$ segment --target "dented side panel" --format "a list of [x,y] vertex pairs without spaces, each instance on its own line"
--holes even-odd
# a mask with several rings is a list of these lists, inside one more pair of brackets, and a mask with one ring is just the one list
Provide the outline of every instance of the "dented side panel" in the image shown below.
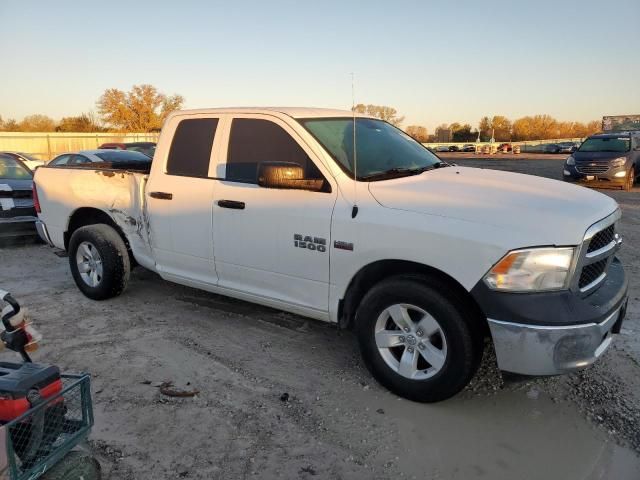
[[80,208],[95,208],[107,213],[125,234],[136,260],[147,268],[154,268],[148,232],[148,223],[145,213],[145,199],[144,190],[148,175],[129,171],[93,170],[53,167],[45,167],[37,169],[34,181],[37,186],[42,211],[39,217],[47,225],[52,241],[56,247],[64,249],[64,234],[67,230],[72,215]]

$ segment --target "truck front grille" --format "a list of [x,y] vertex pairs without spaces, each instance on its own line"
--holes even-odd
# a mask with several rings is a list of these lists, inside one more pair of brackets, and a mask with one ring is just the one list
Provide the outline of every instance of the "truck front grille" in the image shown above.
[[589,243],[587,254],[598,250],[610,244],[614,240],[615,232],[615,228],[613,224],[594,235]]
[[576,170],[580,173],[592,175],[593,174],[601,174],[606,173],[609,169],[609,163],[596,163],[594,164],[588,164],[576,165]]
[[616,222],[620,217],[619,210],[608,217],[598,222],[588,229],[585,235],[583,243],[580,249],[579,258],[577,259],[576,272],[573,285],[576,289],[584,295],[587,295],[598,287],[606,277],[607,270],[615,255],[621,243],[621,239],[616,232]]
[[608,259],[603,259],[592,264],[586,265],[582,270],[579,281],[579,288],[583,288],[586,287],[598,279],[605,271],[608,263]]

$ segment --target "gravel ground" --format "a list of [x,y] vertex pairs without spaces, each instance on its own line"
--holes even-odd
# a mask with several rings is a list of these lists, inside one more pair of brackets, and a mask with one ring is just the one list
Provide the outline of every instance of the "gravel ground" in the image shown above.
[[[102,462],[108,479],[311,478],[351,479],[394,478],[445,479],[640,479],[640,306],[637,287],[640,276],[640,261],[632,246],[640,243],[640,190],[629,193],[608,191],[623,207],[622,231],[627,246],[619,254],[631,278],[632,300],[624,330],[599,363],[577,374],[541,379],[510,378],[505,382],[496,369],[495,358],[489,344],[480,370],[467,389],[453,399],[434,405],[421,405],[398,398],[376,384],[361,363],[353,336],[326,324],[168,283],[143,269],[136,269],[125,294],[107,302],[93,302],[82,296],[73,284],[66,258],[59,258],[41,244],[0,248],[0,286],[13,292],[30,311],[46,341],[36,360],[60,365],[64,370],[91,372],[96,422],[89,446]],[[458,164],[520,171],[558,178],[562,162],[546,155],[544,160],[470,158],[452,154]],[[199,391],[193,398],[178,398],[162,394],[164,382],[172,382],[172,389]]]

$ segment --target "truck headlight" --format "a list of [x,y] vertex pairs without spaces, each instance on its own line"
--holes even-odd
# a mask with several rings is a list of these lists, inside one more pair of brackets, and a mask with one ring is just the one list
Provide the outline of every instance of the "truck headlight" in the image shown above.
[[566,160],[566,164],[569,165],[575,165],[575,158],[573,156],[569,156]]
[[624,166],[627,160],[626,157],[618,157],[620,158],[613,159],[611,162],[611,166],[614,168],[620,167]]
[[561,248],[534,248],[511,251],[500,260],[484,277],[484,281],[491,289],[512,292],[532,292],[568,289],[570,271],[575,248],[567,247]]

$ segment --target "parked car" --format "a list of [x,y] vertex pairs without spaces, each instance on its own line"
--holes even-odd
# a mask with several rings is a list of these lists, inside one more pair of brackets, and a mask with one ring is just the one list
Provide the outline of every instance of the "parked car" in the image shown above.
[[544,153],[551,153],[555,154],[559,153],[561,148],[558,144],[552,143],[550,144],[545,144],[541,145],[541,152]]
[[435,147],[435,152],[449,152],[449,146],[445,145],[439,145]]
[[28,168],[33,171],[40,166],[44,165],[46,162],[37,158],[32,155],[20,152],[4,151],[5,152],[0,152],[0,154],[11,156],[13,158],[18,160]]
[[131,142],[127,143],[104,143],[97,148],[102,149],[108,149],[129,150],[136,151],[144,154],[152,158],[155,152],[156,146],[156,142]]
[[476,152],[476,146],[473,144],[466,144],[462,147],[462,151],[465,152]]
[[366,366],[379,382],[400,396],[429,403],[447,398],[464,388],[477,370],[489,331],[501,370],[530,375],[558,374],[582,368],[596,361],[619,331],[626,312],[628,286],[623,267],[615,255],[621,245],[616,232],[621,210],[611,197],[542,177],[449,165],[387,122],[348,111],[317,109],[247,108],[180,111],[169,115],[162,130],[159,149],[148,175],[134,172],[123,175],[83,168],[39,167],[34,182],[40,207],[38,231],[50,245],[67,252],[71,273],[82,294],[96,301],[116,296],[124,290],[133,264],[148,268],[167,280],[322,320],[355,330]]
[[456,145],[451,145],[448,147],[448,151],[451,152],[458,152],[460,151],[460,147]]
[[66,153],[58,156],[49,162],[48,166],[54,167],[61,166],[88,167],[95,168],[113,168],[143,170],[149,170],[151,163],[151,158],[141,152],[102,149],[96,150],[85,150],[74,153]]
[[615,133],[599,134],[588,137],[574,153],[568,157],[565,163],[563,174],[563,179],[568,182],[580,183],[591,186],[610,186],[619,187],[628,191],[632,189],[636,179],[640,174],[640,132],[619,132]]
[[32,194],[32,181],[33,175],[31,171],[24,163],[13,156],[5,153],[0,153],[0,238],[5,239],[11,237],[16,237],[36,234],[35,223],[37,219]]
[[562,142],[558,143],[559,148],[559,152],[557,153],[572,153],[578,149],[580,145],[579,143],[575,142]]

